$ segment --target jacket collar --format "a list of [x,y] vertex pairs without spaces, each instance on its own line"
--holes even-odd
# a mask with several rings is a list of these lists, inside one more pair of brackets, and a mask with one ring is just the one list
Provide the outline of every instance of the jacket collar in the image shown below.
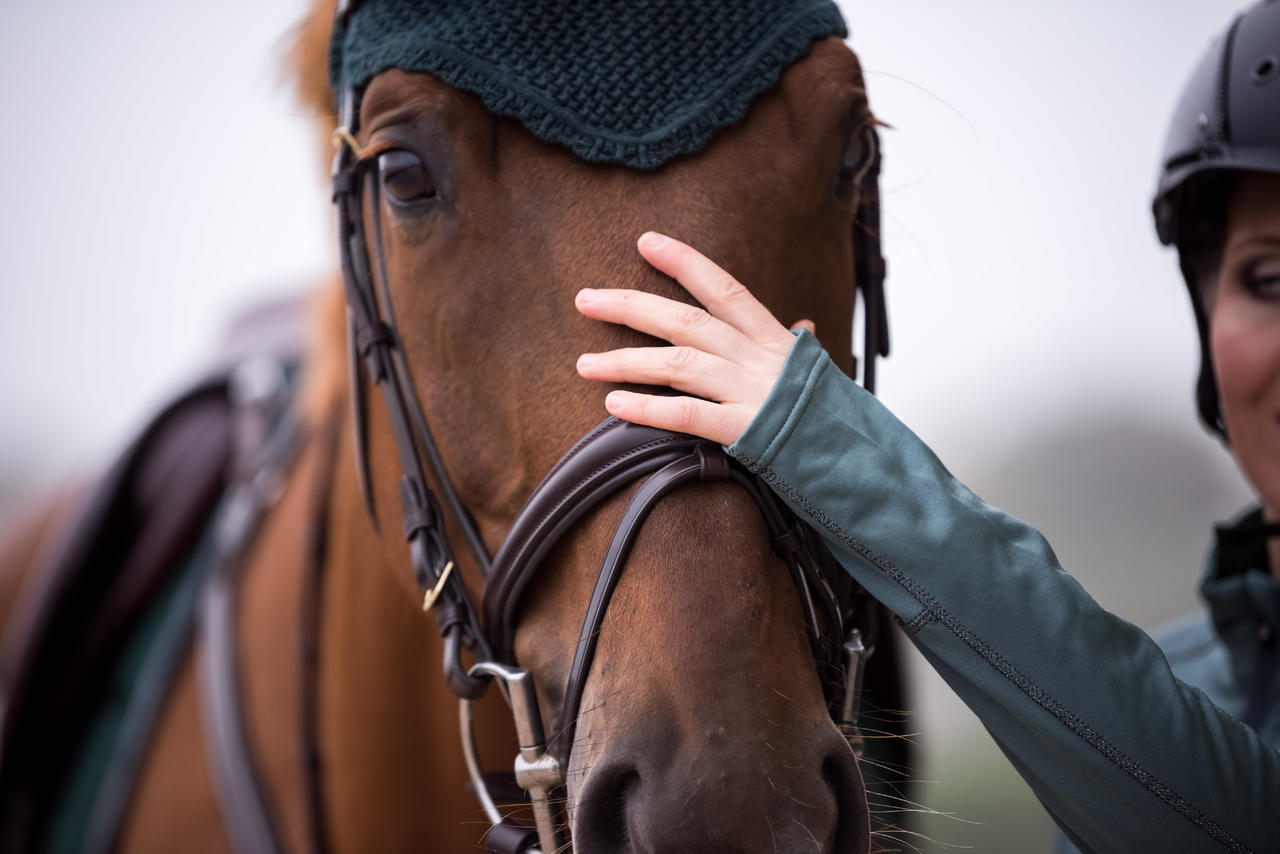
[[1250,684],[1254,665],[1260,648],[1275,644],[1280,630],[1280,580],[1270,573],[1261,508],[1255,508],[1230,523],[1216,527],[1216,537],[1200,587],[1200,591],[1209,608],[1216,633],[1229,649],[1234,675],[1242,684]]

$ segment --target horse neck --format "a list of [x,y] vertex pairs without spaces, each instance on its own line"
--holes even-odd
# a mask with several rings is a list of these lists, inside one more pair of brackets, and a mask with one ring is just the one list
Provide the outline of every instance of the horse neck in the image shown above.
[[[318,655],[318,740],[323,769],[325,810],[335,849],[390,850],[403,846],[407,838],[439,839],[441,833],[458,837],[439,850],[463,850],[477,842],[476,804],[465,791],[466,773],[457,739],[457,700],[447,688],[441,672],[442,644],[430,616],[422,613],[401,573],[408,577],[407,550],[393,555],[368,517],[352,463],[352,439],[349,429],[340,443],[328,513],[328,545],[322,571]],[[514,753],[510,721],[499,702],[482,703],[477,716],[481,743],[501,743],[512,752],[494,753],[505,764]],[[384,513],[383,526],[398,521]]]

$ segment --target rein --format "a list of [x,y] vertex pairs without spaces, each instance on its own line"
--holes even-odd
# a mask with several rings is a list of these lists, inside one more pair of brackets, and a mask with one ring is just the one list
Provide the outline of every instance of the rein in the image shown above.
[[240,450],[233,462],[233,484],[213,524],[214,567],[201,592],[199,606],[199,692],[206,742],[217,799],[227,818],[228,834],[236,850],[270,853],[284,851],[282,837],[270,811],[262,776],[252,754],[241,687],[242,681],[237,645],[238,617],[238,584],[245,565],[244,556],[271,507],[280,495],[285,479],[303,445],[304,429],[288,408],[291,400],[282,369],[273,361],[249,362],[236,376],[241,376],[237,415]]

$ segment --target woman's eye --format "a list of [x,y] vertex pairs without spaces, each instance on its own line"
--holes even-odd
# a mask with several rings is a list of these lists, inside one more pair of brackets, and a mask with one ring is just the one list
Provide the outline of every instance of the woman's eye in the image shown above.
[[396,149],[381,154],[378,159],[379,174],[382,187],[392,200],[401,204],[409,204],[430,200],[436,196],[436,186],[433,178],[423,162],[417,155],[402,149]]
[[1247,268],[1243,278],[1243,282],[1247,291],[1254,296],[1267,299],[1280,299],[1280,259],[1271,259],[1256,263]]
[[876,135],[872,126],[866,125],[852,134],[842,156],[837,186],[838,195],[849,197],[856,191],[861,180],[876,155]]

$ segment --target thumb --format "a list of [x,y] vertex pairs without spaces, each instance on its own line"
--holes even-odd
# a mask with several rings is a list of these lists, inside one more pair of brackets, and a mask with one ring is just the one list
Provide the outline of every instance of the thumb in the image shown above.
[[816,327],[813,321],[808,319],[801,319],[791,326],[792,331],[801,329],[805,330],[812,334],[816,335]]

